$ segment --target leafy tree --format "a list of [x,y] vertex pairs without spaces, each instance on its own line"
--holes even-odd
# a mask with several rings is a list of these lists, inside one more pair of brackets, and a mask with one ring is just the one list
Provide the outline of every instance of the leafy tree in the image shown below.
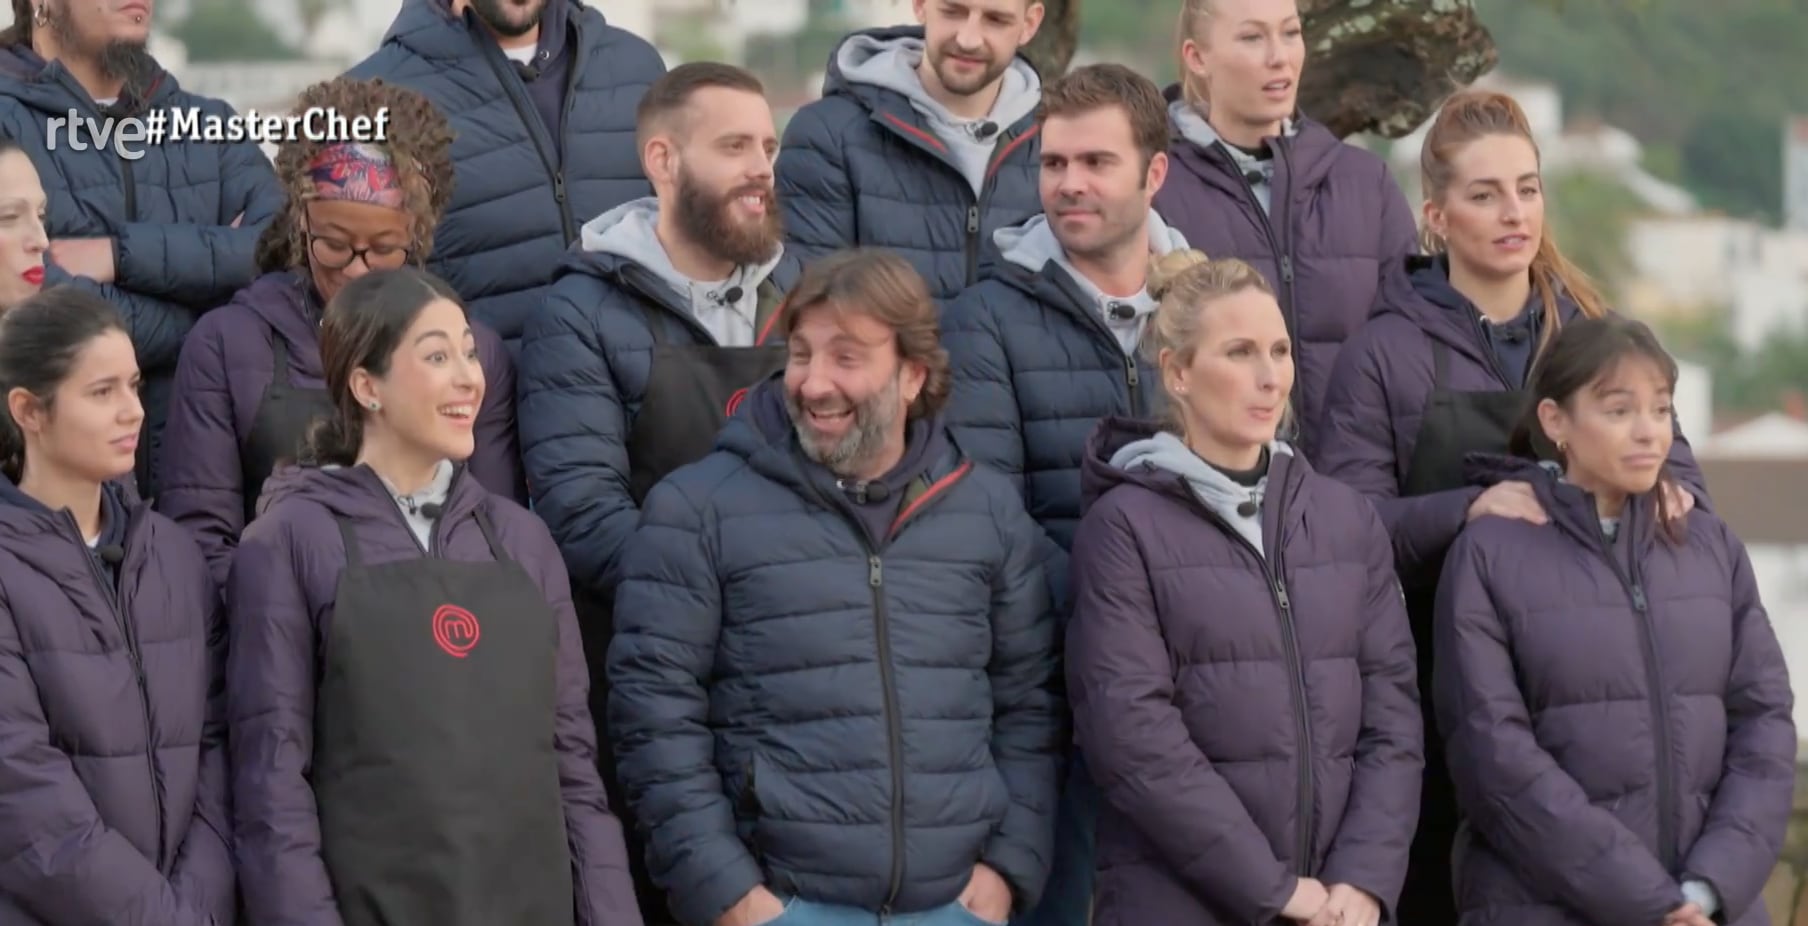
[[244,0],[197,0],[190,9],[188,16],[171,30],[173,36],[184,44],[191,62],[262,62],[299,59],[302,55],[273,31]]

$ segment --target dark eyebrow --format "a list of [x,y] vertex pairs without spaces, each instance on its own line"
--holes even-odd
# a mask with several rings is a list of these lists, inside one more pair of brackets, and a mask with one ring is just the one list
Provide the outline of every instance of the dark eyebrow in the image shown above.
[[[417,345],[429,339],[437,337],[450,341],[452,337],[446,331],[435,329],[423,333],[415,338],[413,343]],[[473,332],[468,327],[464,333],[467,337],[472,336]]]

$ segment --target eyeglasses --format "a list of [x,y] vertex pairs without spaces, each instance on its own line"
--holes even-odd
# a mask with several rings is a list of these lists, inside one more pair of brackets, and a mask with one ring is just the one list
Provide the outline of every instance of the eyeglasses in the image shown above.
[[413,255],[413,248],[387,244],[378,244],[356,249],[346,242],[310,234],[308,236],[310,256],[315,264],[324,269],[337,270],[346,268],[355,260],[362,260],[368,270],[395,269],[409,262]]

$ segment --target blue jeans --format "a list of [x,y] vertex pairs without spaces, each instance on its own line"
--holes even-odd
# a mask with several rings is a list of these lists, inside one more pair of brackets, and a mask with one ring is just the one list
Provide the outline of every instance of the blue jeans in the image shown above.
[[1075,749],[1070,762],[1066,784],[1057,809],[1054,855],[1050,875],[1042,897],[1036,908],[1014,921],[1013,926],[1088,926],[1091,920],[1096,848],[1096,820],[1103,797],[1090,776],[1080,753]]
[[765,926],[1004,926],[1004,924],[990,922],[971,912],[957,901],[944,907],[916,913],[887,915],[883,920],[877,912],[859,908],[827,905],[794,898],[786,902],[784,912],[777,918],[768,922]]

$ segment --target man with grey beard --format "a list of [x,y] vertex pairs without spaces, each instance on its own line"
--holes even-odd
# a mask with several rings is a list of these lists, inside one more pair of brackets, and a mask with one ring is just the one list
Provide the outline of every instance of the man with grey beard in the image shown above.
[[348,72],[355,78],[379,78],[420,92],[449,118],[456,136],[451,151],[456,173],[453,195],[438,228],[429,268],[453,285],[475,314],[517,348],[528,318],[542,306],[553,271],[579,237],[581,221],[651,193],[634,144],[636,108],[646,88],[666,70],[658,53],[647,40],[609,24],[597,7],[578,0],[405,0],[380,49]]
[[670,475],[649,494],[620,571],[608,721],[628,804],[648,835],[648,864],[684,926],[754,926],[771,922],[848,926],[892,921],[928,926],[1004,923],[1035,905],[1048,873],[1064,724],[1058,688],[1058,632],[1038,548],[1040,533],[1005,476],[972,463],[946,435],[940,418],[949,390],[948,360],[937,335],[937,310],[924,282],[904,258],[886,250],[851,250],[814,261],[792,292],[777,327],[786,344],[785,371],[758,386],[723,430],[713,454]]
[[188,138],[151,143],[138,138],[122,152],[110,134],[102,145],[99,130],[126,131],[118,120],[160,111],[231,117],[234,112],[225,102],[185,92],[147,51],[153,0],[13,0],[14,24],[0,35],[0,134],[18,141],[31,156],[48,196],[47,230],[51,240],[45,285],[70,282],[105,297],[126,317],[144,380],[145,419],[136,475],[138,491],[148,499],[156,494],[155,476],[174,372],[183,341],[199,314],[225,303],[255,276],[253,253],[258,235],[284,201],[272,165],[254,141],[220,143]]
[[[779,140],[761,82],[748,71],[724,64],[694,63],[675,68],[652,85],[638,107],[638,134],[642,162],[657,194],[610,210],[583,226],[580,246],[558,269],[544,305],[527,319],[517,371],[518,428],[534,506],[550,527],[567,562],[591,668],[593,717],[603,727],[608,683],[602,662],[611,637],[612,576],[647,491],[667,473],[708,453],[741,394],[784,364],[784,351],[764,338],[784,293],[801,269],[782,244],[771,163]],[[647,922],[666,922],[658,895],[636,868]],[[639,863],[638,841],[629,820],[630,857]],[[615,785],[607,750],[603,750],[605,783]]]

